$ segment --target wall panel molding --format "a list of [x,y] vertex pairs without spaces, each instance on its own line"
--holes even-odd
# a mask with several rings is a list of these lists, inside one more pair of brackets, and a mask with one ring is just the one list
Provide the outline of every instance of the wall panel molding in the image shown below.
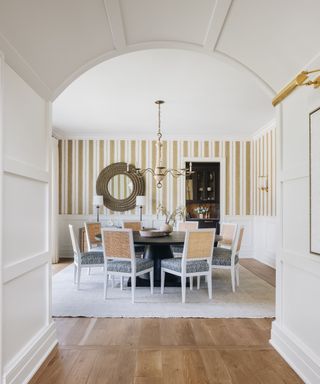
[[4,171],[5,173],[23,177],[45,183],[49,183],[49,177],[50,173],[18,160],[5,156],[4,159]]
[[49,252],[45,252],[40,254],[39,254],[23,259],[16,263],[9,265],[3,267],[3,283],[7,283],[12,280],[41,266],[44,264],[49,262]]

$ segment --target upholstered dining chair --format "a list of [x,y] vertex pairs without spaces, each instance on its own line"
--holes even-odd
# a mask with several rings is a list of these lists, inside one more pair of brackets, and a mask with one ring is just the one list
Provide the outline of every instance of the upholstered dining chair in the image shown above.
[[215,229],[202,229],[198,230],[190,230],[186,231],[185,241],[183,251],[182,258],[161,259],[161,294],[164,294],[165,274],[168,273],[173,274],[181,277],[182,299],[182,303],[185,303],[186,295],[186,277],[192,278],[195,276],[205,276],[207,281],[209,298],[212,299],[212,280],[211,267],[213,248],[214,247]]
[[[197,221],[182,221],[177,223],[177,231],[186,232],[184,231],[190,230],[194,230],[198,229],[199,222]],[[174,257],[182,257],[183,250],[183,246],[175,245],[177,246],[171,246],[172,251],[174,255]]]
[[135,301],[135,295],[136,277],[143,274],[148,273],[150,274],[150,282],[151,294],[153,294],[154,267],[153,260],[136,258],[135,255],[133,237],[133,232],[131,228],[120,229],[110,228],[102,228],[102,238],[104,257],[105,270],[104,289],[104,298],[107,299],[107,294],[108,276],[119,276],[122,282],[123,277],[131,277],[132,303]]
[[[127,220],[123,220],[122,223],[122,228],[129,228],[137,232],[141,230],[142,230],[142,223],[141,221]],[[135,251],[136,257],[143,257],[144,251],[145,251],[145,247],[142,245],[135,245]]]
[[218,247],[224,248],[227,249],[231,249],[233,245],[237,232],[238,225],[234,223],[227,223],[225,222],[221,224],[220,236],[221,234],[222,238],[223,239],[218,242]]
[[235,292],[235,285],[239,286],[239,254],[243,238],[244,231],[244,227],[240,226],[237,231],[236,238],[234,242],[231,249],[219,247],[214,248],[212,260],[212,269],[230,269],[231,275],[232,291]]
[[84,222],[86,238],[89,252],[90,251],[102,251],[102,245],[101,241],[96,239],[96,235],[101,234],[101,223],[97,222]]
[[81,253],[80,251],[78,242],[75,236],[73,227],[70,223],[69,230],[73,249],[74,257],[74,283],[77,284],[77,289],[81,288],[80,287],[81,271],[84,268],[100,267],[104,267],[104,259],[102,249],[100,252],[96,251],[94,252],[90,251]]

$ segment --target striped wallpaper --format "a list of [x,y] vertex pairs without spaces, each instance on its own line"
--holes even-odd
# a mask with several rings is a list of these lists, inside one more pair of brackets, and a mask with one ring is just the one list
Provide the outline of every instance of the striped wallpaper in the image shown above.
[[[272,132],[251,141],[232,141],[196,140],[180,141],[176,140],[164,141],[164,158],[168,160],[166,166],[179,169],[182,165],[181,161],[183,157],[199,158],[202,162],[207,157],[224,157],[226,161],[226,215],[271,215],[275,214],[274,193],[259,193],[255,190],[258,172],[271,172],[274,168],[274,161],[270,158],[274,151],[274,135]],[[59,140],[59,214],[79,214],[84,215],[93,213],[92,199],[95,192],[95,183],[100,171],[106,166],[115,162],[122,161],[129,162],[143,168],[155,166],[155,141],[151,140]],[[147,204],[144,211],[145,214],[156,214],[156,207],[160,203],[172,211],[176,206],[184,204],[184,182],[183,178],[176,179],[170,176],[166,177],[162,189],[157,189],[156,184],[151,175],[146,175],[146,190]],[[114,213],[103,207],[100,212],[109,215]],[[275,184],[271,184],[272,191]]]

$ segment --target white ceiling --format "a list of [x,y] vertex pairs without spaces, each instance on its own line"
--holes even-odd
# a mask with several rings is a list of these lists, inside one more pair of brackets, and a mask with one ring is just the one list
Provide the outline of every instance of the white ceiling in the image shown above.
[[157,112],[154,100],[161,99],[167,101],[162,108],[162,126],[164,136],[194,137],[224,135],[233,137],[248,136],[271,120],[275,115],[268,96],[250,74],[244,72],[211,56],[189,51],[170,49],[157,49],[140,51],[116,57],[96,66],[75,80],[53,103],[53,123],[61,135],[101,135],[129,137],[133,136],[138,137],[155,136],[157,121]]
[[148,48],[174,48],[185,49],[223,57],[260,80],[267,90],[277,91],[319,53],[318,37],[320,33],[320,25],[318,18],[320,11],[320,0],[293,1],[289,0],[138,0],[34,0],[30,1],[12,0],[0,0],[0,49],[4,54],[7,62],[40,94],[48,100],[52,100],[76,78],[94,65],[121,54]]

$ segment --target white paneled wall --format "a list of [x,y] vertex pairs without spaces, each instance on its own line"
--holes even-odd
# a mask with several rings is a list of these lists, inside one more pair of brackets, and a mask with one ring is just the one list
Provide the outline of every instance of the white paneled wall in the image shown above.
[[[309,87],[296,89],[278,108],[279,146],[279,193],[277,206],[281,207],[279,225],[277,229],[281,236],[277,258],[277,285],[276,308],[276,320],[273,324],[271,343],[298,373],[306,383],[315,384],[320,383],[320,334],[319,330],[320,318],[319,300],[320,294],[320,256],[310,254],[309,249],[309,238],[310,234],[309,215],[309,143],[308,139],[309,125],[309,113],[320,106],[320,92]],[[315,62],[310,64],[310,68],[318,68],[320,64],[320,58]]]
[[55,331],[50,314],[50,292],[51,288],[50,253],[50,160],[49,156],[50,122],[50,104],[39,96],[2,60],[2,76],[0,85],[3,97],[1,118],[3,143],[1,157],[1,175],[3,200],[2,215],[3,222],[2,233],[2,280],[1,284],[2,302],[1,318],[2,324],[2,350],[1,371],[3,383],[18,384],[26,383],[56,343]]

